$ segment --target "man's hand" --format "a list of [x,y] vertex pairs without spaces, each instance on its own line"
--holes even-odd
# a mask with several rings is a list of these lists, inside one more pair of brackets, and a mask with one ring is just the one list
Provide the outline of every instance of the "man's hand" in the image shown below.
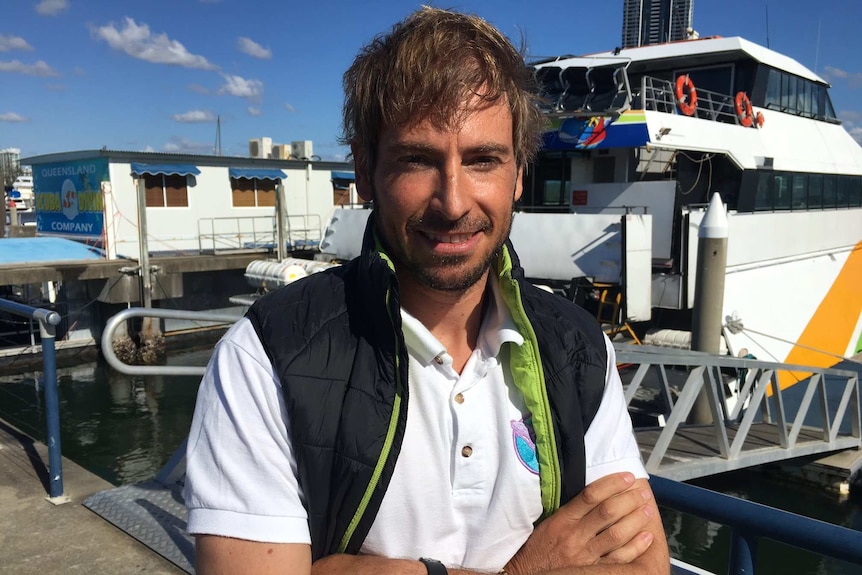
[[647,527],[658,514],[650,489],[645,480],[637,482],[631,473],[617,473],[602,478],[589,485],[576,497],[563,506],[549,518],[539,524],[518,552],[506,566],[511,575],[530,575],[552,571],[556,569],[601,564],[622,564],[629,563],[641,556],[653,542],[656,536]]

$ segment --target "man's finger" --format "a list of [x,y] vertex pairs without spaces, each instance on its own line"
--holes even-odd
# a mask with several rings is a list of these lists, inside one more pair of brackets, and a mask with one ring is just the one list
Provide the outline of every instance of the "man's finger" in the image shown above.
[[577,496],[560,508],[558,512],[562,512],[573,520],[580,520],[596,507],[609,499],[630,489],[635,480],[633,474],[625,472],[605,476],[586,486]]
[[599,556],[604,556],[612,553],[616,550],[623,548],[631,543],[638,535],[643,533],[655,513],[655,507],[649,503],[645,503],[638,508],[619,519],[595,536],[589,543],[590,551]]

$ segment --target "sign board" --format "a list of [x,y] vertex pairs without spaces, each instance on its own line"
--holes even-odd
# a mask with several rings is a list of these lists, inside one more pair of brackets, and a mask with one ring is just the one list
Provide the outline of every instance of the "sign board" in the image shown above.
[[34,195],[37,230],[40,234],[51,234],[92,238],[101,238],[104,227],[104,206],[101,183],[108,180],[108,160],[99,159],[72,161],[34,166]]

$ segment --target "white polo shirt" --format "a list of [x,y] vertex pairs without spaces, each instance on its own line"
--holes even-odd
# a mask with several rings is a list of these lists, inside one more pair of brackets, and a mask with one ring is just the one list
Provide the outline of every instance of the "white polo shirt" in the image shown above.
[[[496,284],[491,281],[493,297],[486,311],[476,348],[459,376],[443,346],[420,322],[402,310],[403,329],[409,356],[408,417],[403,444],[387,491],[361,552],[395,558],[434,557],[449,566],[497,572],[526,540],[542,510],[537,464],[530,420],[521,395],[511,383],[506,366],[509,346],[524,344],[500,298]],[[299,485],[280,384],[249,320],[243,319],[234,326],[218,345],[201,384],[188,445],[186,493],[189,533],[208,533],[258,541],[310,543],[307,518]],[[608,375],[600,408],[586,434],[586,483],[615,471],[631,471],[638,477],[646,477],[625,404],[612,346],[607,339]]]

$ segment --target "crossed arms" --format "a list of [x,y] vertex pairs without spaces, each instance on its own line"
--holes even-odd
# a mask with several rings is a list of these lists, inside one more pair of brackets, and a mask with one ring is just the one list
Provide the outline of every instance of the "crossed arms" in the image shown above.
[[[538,525],[519,551],[506,564],[509,575],[555,575],[624,574],[667,575],[670,569],[668,551],[660,516],[648,483],[645,479],[636,479],[629,473],[616,473],[596,480],[549,518]],[[374,556],[332,555],[312,564],[310,546],[302,544],[278,544],[255,542],[219,536],[199,535],[196,539],[196,572],[200,575],[253,574],[258,575],[309,575],[364,574],[421,575],[427,572],[425,566],[416,560],[400,560]],[[475,572],[449,569],[451,575],[467,575]]]

